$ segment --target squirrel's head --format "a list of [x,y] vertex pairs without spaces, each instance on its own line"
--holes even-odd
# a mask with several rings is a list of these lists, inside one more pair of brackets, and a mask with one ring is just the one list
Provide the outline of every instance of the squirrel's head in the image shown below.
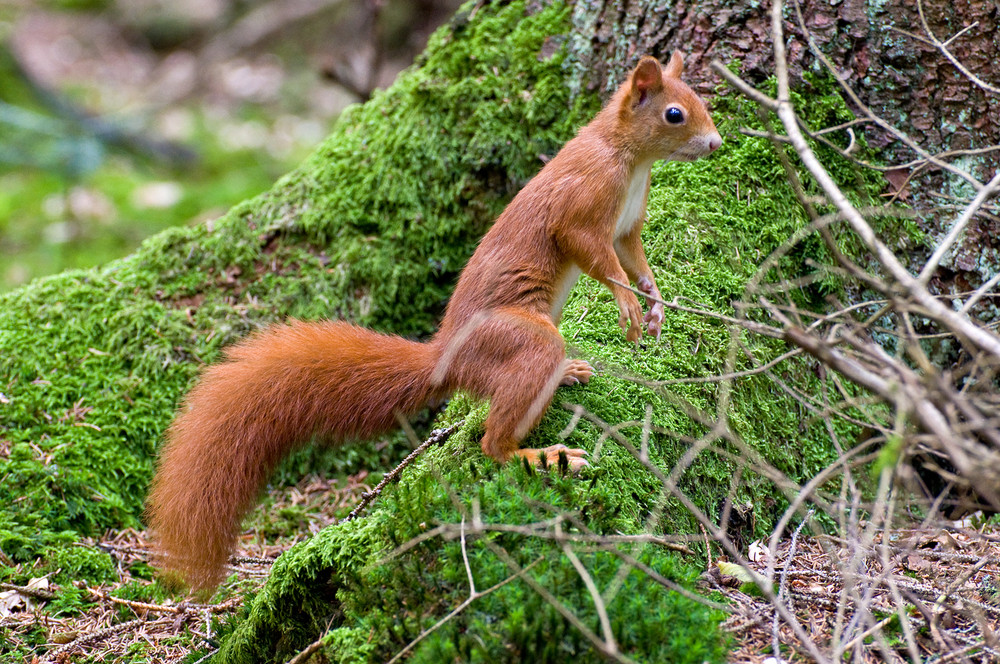
[[683,68],[683,57],[679,51],[674,51],[668,64],[663,67],[655,57],[643,56],[614,97],[618,105],[619,130],[628,143],[645,159],[658,159],[692,161],[710,153],[721,145],[721,138],[702,99],[680,79]]

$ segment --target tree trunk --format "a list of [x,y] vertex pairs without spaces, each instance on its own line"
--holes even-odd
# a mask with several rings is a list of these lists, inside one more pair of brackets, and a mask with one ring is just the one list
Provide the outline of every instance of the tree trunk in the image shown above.
[[[932,37],[923,28],[914,0],[891,0],[887,2],[808,0],[800,3],[790,2],[785,11],[792,79],[802,84],[802,73],[821,71],[822,65],[810,50],[807,35],[870,108],[912,137],[928,151],[962,150],[1000,145],[1000,80],[995,65],[1000,52],[1000,4],[992,0],[924,0],[924,15]],[[739,73],[752,83],[761,83],[773,74],[770,34],[770,3],[748,3],[731,0],[661,3],[644,0],[627,0],[623,2],[577,3],[572,17],[577,36],[568,42],[588,76],[588,85],[608,92],[640,53],[650,53],[664,59],[675,48],[687,53],[688,72],[701,91],[709,94],[719,82],[707,65],[713,60],[738,64]],[[886,159],[909,161],[914,156],[881,132],[870,131],[867,136],[874,147],[887,148]],[[934,37],[943,42],[968,27],[947,49],[970,71],[992,87],[992,92],[963,74],[930,42]],[[973,158],[978,177],[988,179],[1000,163],[1000,154],[994,152]],[[801,26],[795,9],[801,7]]]
[[[822,53],[870,111],[899,129],[930,155],[945,154],[985,184],[1000,168],[1000,79],[996,65],[1000,55],[1000,3],[995,0],[891,0],[884,2],[859,0],[786,2],[784,31],[786,35],[793,83],[806,94],[812,86],[807,73],[829,75],[816,52]],[[749,3],[720,0],[669,3],[630,0],[613,3],[577,3],[572,14],[576,37],[567,41],[582,70],[588,72],[587,87],[608,92],[638,54],[651,53],[662,59],[675,48],[686,52],[688,75],[702,93],[711,94],[720,82],[707,65],[714,60],[737,64],[737,73],[753,84],[762,84],[773,75],[770,3]],[[939,205],[968,199],[972,192],[966,180],[919,162],[916,152],[889,133],[871,124],[852,130],[878,151],[882,164],[904,166],[886,172],[885,190],[924,212],[921,225],[931,238],[942,236],[954,216]],[[946,269],[932,280],[936,293],[963,292],[979,287],[1000,269],[1000,223],[997,216],[979,214],[942,265]],[[933,42],[948,42],[946,49],[965,69],[965,73]],[[927,255],[919,248],[911,249],[917,261]],[[851,104],[859,118],[865,114]]]

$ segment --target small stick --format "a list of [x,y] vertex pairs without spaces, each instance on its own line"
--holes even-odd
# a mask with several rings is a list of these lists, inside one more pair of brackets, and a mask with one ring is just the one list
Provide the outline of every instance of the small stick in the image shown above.
[[383,478],[374,489],[362,495],[362,499],[343,521],[349,521],[358,517],[381,493],[390,482],[397,480],[405,467],[409,465],[422,453],[432,445],[443,442],[449,438],[465,421],[461,420],[449,427],[433,431],[427,440],[411,452],[400,464],[387,474]]

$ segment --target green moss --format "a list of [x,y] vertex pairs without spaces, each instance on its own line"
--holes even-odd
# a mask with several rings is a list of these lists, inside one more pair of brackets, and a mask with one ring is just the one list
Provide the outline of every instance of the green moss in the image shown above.
[[[433,538],[397,556],[386,558],[387,553],[439,523],[458,524],[478,504],[485,523],[522,524],[548,518],[558,511],[577,514],[592,530],[632,532],[640,528],[641,510],[620,511],[625,474],[636,469],[603,467],[590,481],[527,470],[516,464],[501,467],[481,457],[469,436],[477,431],[470,425],[442,447],[428,452],[364,519],[330,528],[281,557],[268,584],[217,656],[222,661],[280,661],[327,629],[326,654],[334,662],[385,661],[461,603],[469,591],[460,541]],[[518,579],[474,602],[415,648],[410,661],[521,662],[599,661],[589,642],[529,585]],[[721,615],[660,587],[634,571],[625,576],[621,589],[606,601],[613,633],[622,650],[642,661],[703,662],[725,659],[716,625]],[[466,551],[478,591],[483,591],[517,573],[491,547],[503,547],[520,568],[532,566],[527,573],[580,616],[585,625],[599,633],[597,614],[584,585],[555,542],[515,533],[490,534],[488,547],[481,538],[471,537]],[[689,586],[697,571],[673,557],[648,546],[633,554],[668,578]],[[580,558],[600,588],[607,588],[623,564],[612,553],[580,551]]]
[[[516,465],[500,468],[482,458],[476,448],[488,408],[459,395],[450,405],[447,417],[467,416],[462,432],[411,469],[362,523],[337,525],[286,555],[246,620],[239,622],[218,656],[221,662],[286,659],[324,624],[327,657],[336,662],[385,661],[463,602],[469,591],[459,543],[434,538],[393,558],[386,555],[435,524],[468,521],[475,501],[486,523],[523,524],[542,521],[556,513],[573,514],[596,533],[643,532],[652,518],[654,531],[698,533],[696,522],[624,448],[587,419],[570,428],[571,410],[579,405],[639,446],[647,406],[651,408],[650,460],[666,472],[688,450],[684,441],[707,432],[677,404],[686,403],[714,417],[718,402],[717,384],[661,386],[651,381],[723,373],[730,334],[726,327],[698,315],[669,311],[660,343],[628,344],[617,330],[617,307],[606,289],[584,278],[570,296],[561,328],[576,355],[591,359],[602,371],[587,385],[560,390],[554,406],[525,444],[542,446],[558,440],[590,450],[592,467],[577,480],[530,472]],[[692,164],[659,164],[655,169],[644,244],[665,297],[681,296],[728,315],[763,261],[806,221],[769,141],[738,135],[737,127],[758,122],[751,108],[735,97],[721,97],[714,104],[726,145],[713,158]],[[518,579],[477,601],[418,643],[410,661],[589,661],[598,657],[585,638],[526,582]],[[638,661],[713,661],[723,656],[713,613],[661,588],[633,571],[608,607],[613,632],[623,651]],[[737,381],[726,414],[731,428],[764,459],[796,481],[811,477],[836,458],[825,425],[779,391],[771,380],[760,377]],[[788,503],[771,482],[748,469],[737,470],[719,453],[705,452],[681,476],[680,489],[711,517],[717,517],[731,489],[736,503],[753,505],[747,539],[765,534]],[[599,623],[581,579],[561,551],[548,540],[523,534],[491,534],[490,543],[504,547],[523,566],[539,561],[530,574],[596,633]],[[491,548],[473,537],[467,550],[478,590],[501,581],[514,572]],[[818,125],[840,122],[847,109],[821,80],[800,100],[806,116]],[[779,262],[772,277],[804,275],[809,261],[830,262],[821,241],[808,237]],[[645,546],[637,556],[684,585],[691,585],[697,563]],[[860,203],[873,201],[882,183],[834,160],[833,173]],[[622,563],[604,551],[582,556],[598,587],[605,588]],[[835,278],[826,277],[794,294],[799,302],[822,306],[824,297],[843,288]],[[825,389],[807,361],[785,364],[787,381],[818,391]],[[746,336],[741,340],[760,362],[788,350],[781,342]],[[336,599],[322,604],[318,614],[296,608],[313,603],[318,594]],[[845,232],[839,240],[856,255],[855,239]],[[836,423],[840,436],[852,432]],[[734,369],[750,368],[744,359]]]
[[[144,243],[138,253],[98,270],[66,272],[0,297],[0,438],[10,453],[0,457],[0,499],[12,507],[0,516],[0,548],[19,561],[35,557],[63,531],[94,535],[112,527],[137,526],[160,435],[201,364],[215,359],[220,348],[260,325],[282,317],[342,317],[409,335],[430,332],[462,265],[494,216],[541,164],[537,155],[554,153],[595,106],[592,98],[572,100],[559,86],[561,55],[540,62],[536,57],[544,36],[560,31],[567,10],[556,6],[530,16],[522,4],[499,5],[473,23],[457,22],[435,36],[423,62],[368,104],[349,111],[314,156],[264,195],[235,207],[223,218],[202,227],[167,230]],[[361,445],[328,462],[339,470],[386,463],[402,449],[398,442],[379,454]]]
[[329,257],[327,296],[340,308],[326,313],[349,317],[375,327],[391,327],[395,332],[421,334],[431,331],[458,274],[477,242],[512,195],[542,166],[538,155],[553,154],[595,107],[592,98],[571,99],[562,83],[561,54],[539,63],[538,54],[545,36],[565,30],[566,10],[555,6],[533,15],[527,14],[522,3],[512,3],[466,24],[459,13],[451,28],[438,31],[418,65],[370,103],[344,113],[336,139],[327,141],[300,170],[278,183],[281,200],[292,198],[308,202],[302,207],[289,207],[287,221],[277,217],[274,228],[300,234],[306,242],[341,248],[339,255]]
[[[99,270],[68,272],[0,297],[0,469],[0,550],[22,562],[104,529],[138,525],[159,438],[198,367],[246,332],[283,316],[348,318],[412,336],[429,332],[475,243],[512,195],[597,107],[593,96],[570,94],[562,54],[538,59],[547,38],[567,32],[569,11],[557,3],[533,12],[522,2],[470,5],[433,38],[419,65],[366,105],[351,109],[312,157],[260,197],[240,205],[212,224],[158,234],[133,255]],[[588,386],[565,389],[528,442],[540,446],[559,440],[592,450],[592,467],[579,480],[495,465],[477,450],[487,407],[459,394],[444,417],[467,419],[461,432],[410,469],[365,519],[332,527],[281,557],[268,584],[230,630],[217,661],[267,661],[286,657],[326,632],[326,654],[335,662],[385,660],[469,596],[460,544],[435,538],[390,559],[387,552],[438,523],[457,523],[477,502],[487,523],[528,524],[565,510],[597,533],[694,532],[695,522],[629,452],[588,419],[569,429],[572,414],[562,403],[578,404],[638,445],[648,405],[651,410],[650,461],[667,471],[706,429],[677,404],[682,401],[713,415],[720,401],[717,384],[651,385],[647,382],[724,372],[731,333],[705,317],[669,311],[661,340],[628,345],[617,328],[617,310],[607,290],[584,278],[569,299],[561,328],[575,355],[590,358],[601,371]],[[656,166],[644,242],[661,290],[668,299],[681,295],[728,315],[764,259],[806,222],[770,143],[735,131],[758,120],[749,105],[730,95],[713,102],[725,145],[708,161]],[[476,601],[414,648],[415,661],[591,661],[597,657],[584,637],[521,578]],[[722,661],[719,615],[630,572],[608,605],[613,634],[625,652],[639,661]],[[737,381],[725,412],[730,425],[751,448],[795,480],[810,477],[834,458],[825,428],[764,377]],[[486,541],[505,548],[537,580],[598,634],[597,612],[576,571],[552,541],[511,532],[469,540],[470,563],[480,591],[513,573]],[[707,451],[681,477],[682,491],[714,518],[733,486],[736,501],[755,505],[756,530],[762,534],[787,503],[770,482]],[[310,452],[288,461],[289,475],[307,463],[385,467],[403,446],[395,443],[378,452],[361,444],[318,459]],[[818,79],[800,99],[806,117],[817,127],[842,120],[847,110],[828,84]],[[821,242],[809,236],[776,264],[770,278],[801,276],[829,259]],[[668,578],[691,586],[699,564],[646,545],[633,553]],[[881,183],[835,160],[832,172],[861,203],[875,199]],[[600,589],[608,586],[622,564],[610,552],[580,550],[579,555]],[[827,275],[792,294],[798,303],[822,306],[825,296],[843,289],[834,276]],[[788,381],[816,390],[824,389],[807,362],[783,364]],[[745,336],[742,341],[760,361],[785,351],[780,342]],[[860,253],[849,232],[837,237],[852,254]]]
[[54,573],[53,580],[59,583],[70,582],[76,579],[84,578],[95,583],[107,583],[116,577],[115,562],[108,553],[86,547],[75,546],[51,549],[51,558],[46,561],[48,566]]

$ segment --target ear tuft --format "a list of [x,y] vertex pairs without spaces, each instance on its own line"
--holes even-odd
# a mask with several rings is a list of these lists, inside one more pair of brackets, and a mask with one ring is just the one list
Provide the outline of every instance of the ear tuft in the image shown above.
[[661,89],[663,84],[662,79],[662,69],[659,62],[656,58],[649,56],[644,56],[634,70],[632,76],[632,90],[640,104],[650,92],[655,92]]
[[665,73],[667,77],[680,79],[683,69],[683,56],[679,50],[674,50],[669,61],[665,68]]

